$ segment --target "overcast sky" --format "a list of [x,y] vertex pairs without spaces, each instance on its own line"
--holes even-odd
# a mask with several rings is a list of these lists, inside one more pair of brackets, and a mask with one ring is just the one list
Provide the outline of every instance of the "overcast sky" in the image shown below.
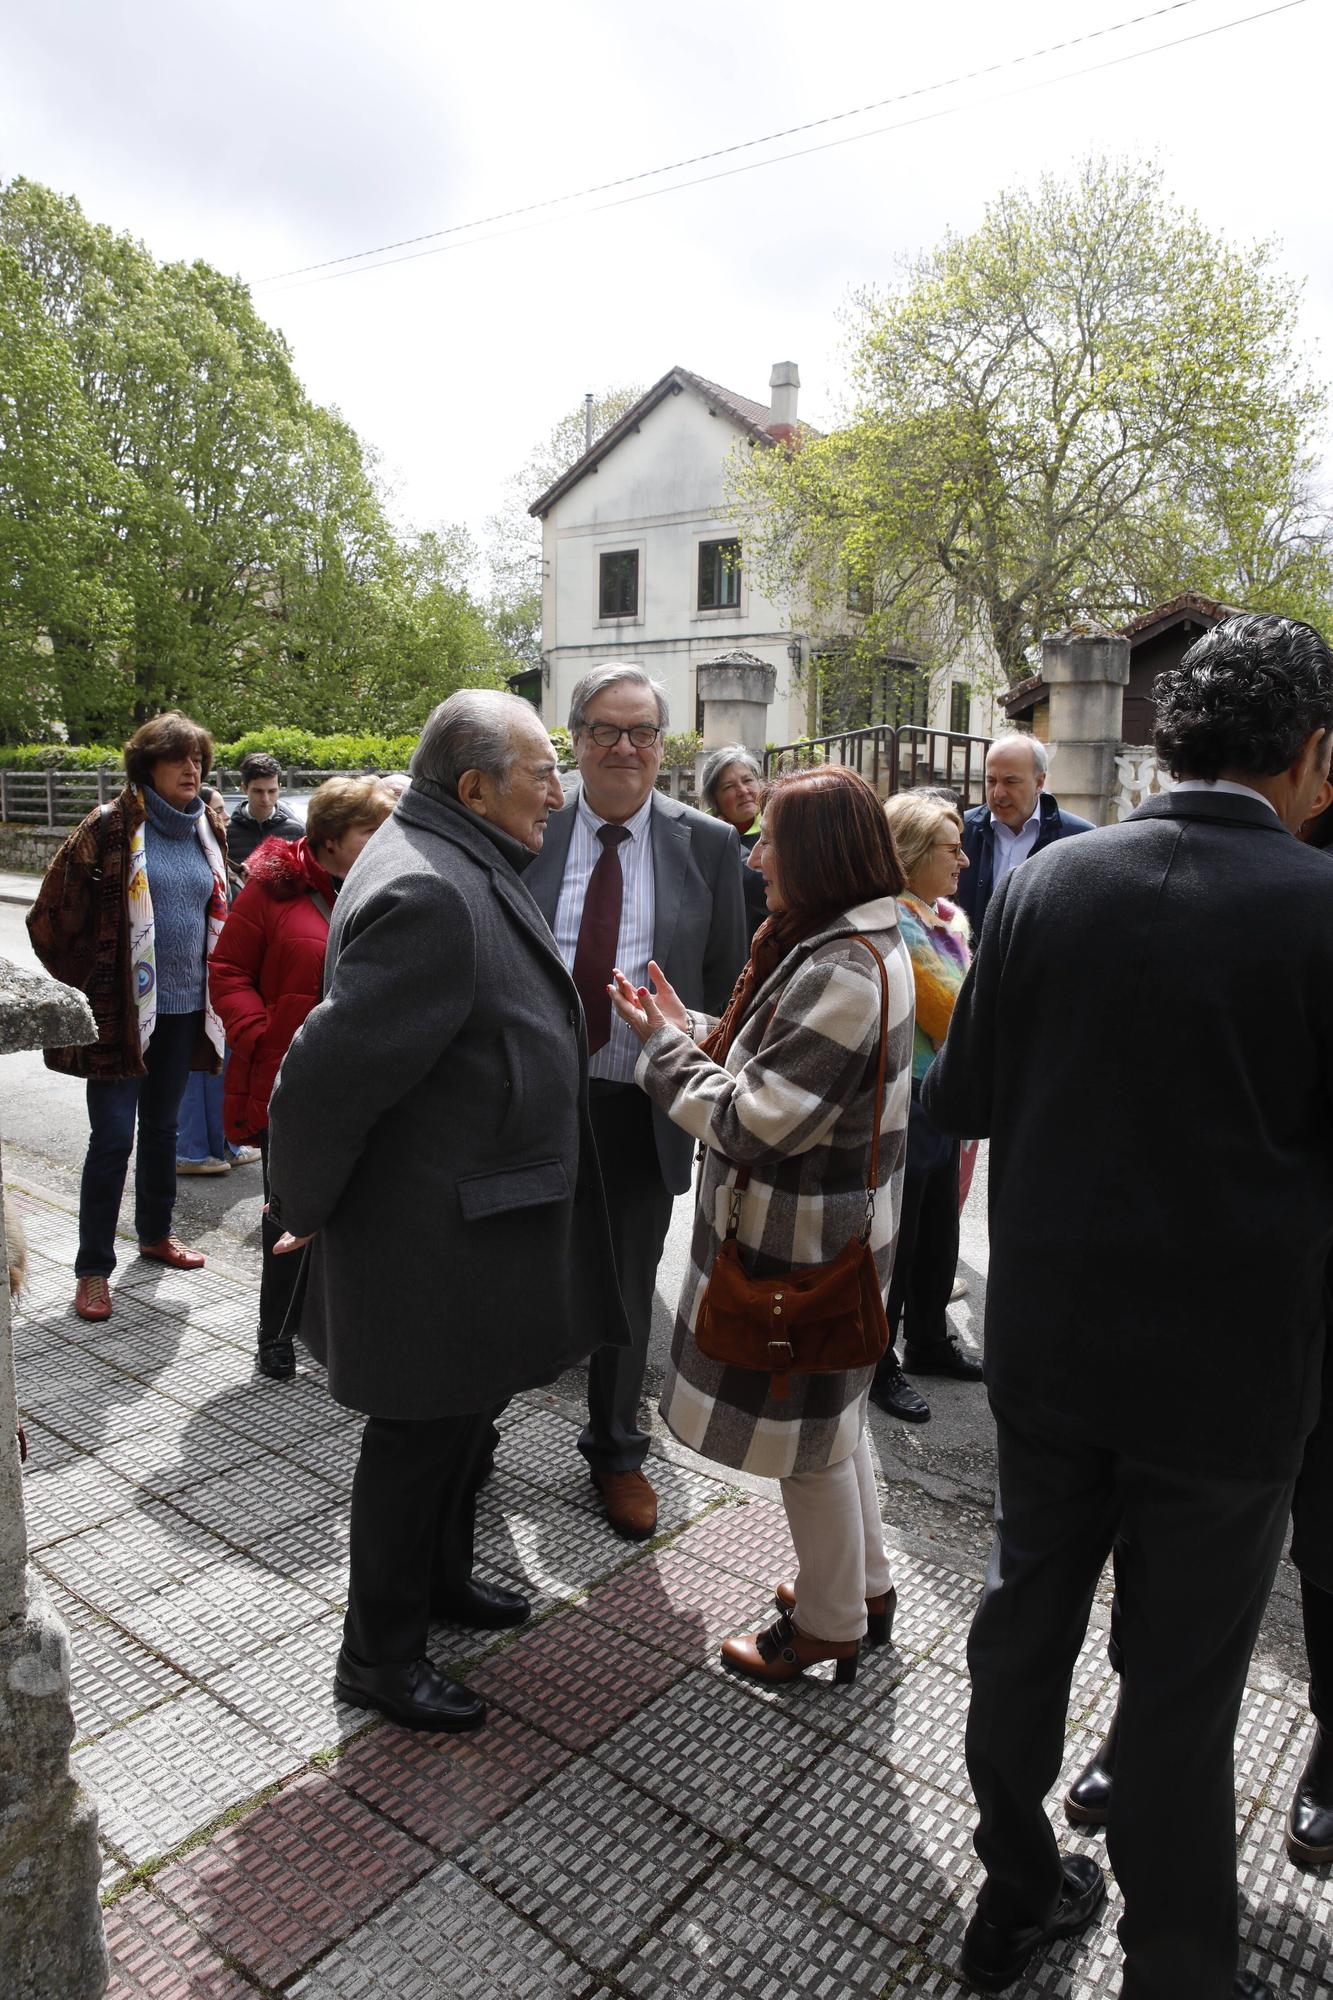
[[[1333,354],[1328,91],[1333,8],[1319,0],[1081,76],[1071,74],[1260,12],[1274,0],[1189,0],[1158,18],[1016,66],[1011,60],[1154,9],[1162,0],[973,0],[923,7],[868,0],[679,1],[665,9],[611,0],[498,0],[482,8],[387,0],[46,0],[8,11],[0,69],[0,178],[22,174],[76,196],[92,218],[140,237],[158,258],[203,258],[252,282],[261,312],[285,331],[309,392],[338,406],[383,457],[404,523],[465,522],[480,534],[508,476],[585,390],[652,381],[677,362],[764,401],[773,360],[799,361],[802,414],[818,425],[835,415],[845,381],[840,313],[854,287],[891,278],[896,257],[975,226],[991,194],[1099,150],[1160,154],[1172,192],[1235,240],[1278,235],[1292,279],[1306,281],[1305,327],[1325,370]],[[621,206],[567,205],[538,227],[502,222],[458,236],[445,251],[337,276],[264,283],[276,273],[474,220],[994,66],[988,75],[668,178],[678,181],[888,124],[899,129]]]

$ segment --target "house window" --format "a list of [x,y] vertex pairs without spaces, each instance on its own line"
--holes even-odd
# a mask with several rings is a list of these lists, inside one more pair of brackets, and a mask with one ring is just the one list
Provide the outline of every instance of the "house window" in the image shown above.
[[952,733],[963,734],[970,734],[971,720],[971,694],[969,684],[956,682],[950,688],[950,711],[949,728]]
[[638,609],[639,581],[639,553],[636,548],[602,553],[599,559],[599,617],[603,619],[636,617]]
[[871,614],[874,608],[874,588],[872,582],[849,574],[847,590],[847,609],[852,613]]
[[741,543],[736,539],[701,542],[699,549],[698,609],[703,610],[739,607],[741,599]]
[[922,727],[928,722],[929,680],[914,661],[882,656],[871,660],[845,649],[831,648],[819,661],[821,728],[828,734],[873,726]]

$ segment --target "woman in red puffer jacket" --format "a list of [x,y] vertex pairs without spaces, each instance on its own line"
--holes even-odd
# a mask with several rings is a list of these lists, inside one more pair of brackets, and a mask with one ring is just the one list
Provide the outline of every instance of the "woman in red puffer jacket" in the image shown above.
[[[305,837],[294,844],[273,837],[260,844],[248,862],[247,881],[228,915],[209,965],[209,995],[225,1027],[231,1054],[225,1082],[224,1126],[233,1144],[258,1143],[262,1152],[265,1202],[268,1196],[268,1104],[281,1062],[299,1027],[320,998],[331,910],[337,891],[359,853],[394,807],[394,796],[375,778],[331,778],[310,796]],[[257,1341],[259,1369],[278,1379],[294,1373],[294,1347],[282,1331],[301,1260],[272,1254],[280,1229],[270,1226],[266,1211],[262,1221],[263,1256]]]

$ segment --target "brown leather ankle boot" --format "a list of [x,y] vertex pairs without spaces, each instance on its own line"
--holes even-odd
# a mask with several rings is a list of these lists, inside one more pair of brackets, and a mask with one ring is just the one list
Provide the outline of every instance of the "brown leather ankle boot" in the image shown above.
[[[867,1646],[891,1643],[893,1622],[897,1599],[896,1590],[892,1588],[880,1597],[866,1599],[867,1623],[865,1642]],[[777,1607],[790,1617],[796,1606],[795,1584],[783,1581],[776,1587],[774,1595]]]
[[809,1667],[824,1660],[835,1660],[835,1682],[847,1685],[854,1680],[859,1658],[860,1640],[826,1641],[799,1632],[785,1612],[766,1630],[725,1640],[721,1649],[722,1663],[731,1670],[768,1682],[785,1682],[799,1677]]

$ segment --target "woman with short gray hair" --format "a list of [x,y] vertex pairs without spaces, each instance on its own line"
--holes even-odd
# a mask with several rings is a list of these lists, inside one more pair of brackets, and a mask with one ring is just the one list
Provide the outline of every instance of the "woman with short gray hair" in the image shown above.
[[[762,768],[757,757],[742,744],[730,744],[713,749],[705,756],[700,775],[700,801],[705,809],[734,827],[747,858],[759,837],[758,809],[763,786]],[[751,941],[767,914],[762,875],[742,864],[748,934]]]

